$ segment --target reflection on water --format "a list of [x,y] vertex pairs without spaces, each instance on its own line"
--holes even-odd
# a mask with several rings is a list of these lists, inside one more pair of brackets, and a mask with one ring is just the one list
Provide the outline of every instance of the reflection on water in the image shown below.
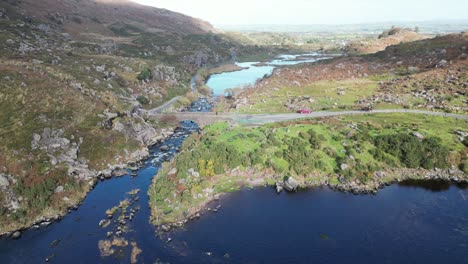
[[223,205],[217,213],[207,212],[198,220],[189,223],[185,228],[169,234],[173,239],[172,250],[178,254],[182,262],[201,263],[423,263],[464,263],[468,256],[468,203],[460,194],[465,191],[455,186],[436,181],[430,185],[434,188],[440,183],[439,189],[446,190],[435,192],[422,188],[408,188],[397,184],[381,190],[375,195],[356,195],[332,191],[326,188],[316,188],[312,190],[277,195],[273,189],[263,188],[252,190],[243,190],[229,195],[209,205],[212,209],[219,204]]
[[404,187],[421,188],[434,192],[440,192],[448,190],[452,185],[454,185],[461,189],[466,189],[468,188],[468,184],[466,183],[452,183],[447,181],[441,180],[416,180],[412,179],[410,180],[406,180],[399,183],[398,184],[399,186]]

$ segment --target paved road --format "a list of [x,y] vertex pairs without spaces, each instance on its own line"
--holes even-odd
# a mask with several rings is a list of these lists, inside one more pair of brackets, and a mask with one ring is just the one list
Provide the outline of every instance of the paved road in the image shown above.
[[171,106],[181,98],[181,96],[176,96],[162,105],[156,108],[154,108],[148,111],[148,114],[153,115],[157,115],[155,114],[161,113],[165,110]]
[[[369,112],[356,110],[344,111],[332,111],[314,112],[310,114],[285,113],[275,114],[245,114],[223,113],[217,115],[214,113],[192,113],[188,112],[180,113],[167,113],[180,119],[184,119],[197,121],[202,120],[209,123],[219,120],[231,120],[246,124],[261,124],[287,121],[306,118],[314,118],[338,116],[349,115],[375,114],[382,113],[410,113],[427,115],[448,117],[457,119],[468,120],[468,115],[454,114],[440,112],[436,112],[420,110],[398,109],[386,109],[382,110],[374,110]],[[151,115],[158,116],[157,112]]]
[[252,123],[266,123],[286,121],[304,118],[312,118],[327,117],[349,115],[375,114],[378,113],[410,113],[430,115],[437,116],[441,116],[455,118],[459,119],[468,120],[468,115],[450,114],[451,113],[436,112],[420,110],[396,109],[386,109],[384,110],[374,110],[369,112],[353,110],[349,111],[341,111],[333,112],[329,111],[319,112],[314,112],[310,114],[301,114],[291,113],[281,114],[239,115],[234,118],[239,122]]

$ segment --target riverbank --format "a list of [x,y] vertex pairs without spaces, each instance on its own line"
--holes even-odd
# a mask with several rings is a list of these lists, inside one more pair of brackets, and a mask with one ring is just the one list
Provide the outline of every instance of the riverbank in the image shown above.
[[[223,175],[216,175],[210,179],[210,183],[213,187],[214,192],[208,191],[205,196],[196,203],[189,207],[181,214],[171,215],[173,212],[162,212],[170,217],[164,216],[153,208],[152,213],[151,222],[158,227],[160,236],[165,232],[182,227],[190,221],[201,218],[204,214],[213,213],[217,213],[222,207],[222,203],[219,202],[224,195],[246,189],[253,189],[263,187],[271,188],[272,192],[279,193],[283,191],[294,192],[301,190],[307,190],[319,187],[327,187],[333,190],[351,193],[357,195],[363,195],[376,194],[379,190],[391,185],[414,181],[419,183],[438,181],[457,184],[463,186],[468,184],[468,175],[458,170],[442,169],[427,170],[421,169],[394,169],[386,171],[380,171],[376,173],[379,177],[372,181],[364,184],[358,181],[338,183],[334,178],[330,178],[329,175],[308,175],[316,178],[312,181],[306,181],[307,177],[288,179],[297,183],[293,189],[286,190],[285,186],[289,180],[282,179],[275,173],[269,170],[263,171],[257,171],[255,167],[245,169],[235,169]],[[148,194],[152,195],[151,190]],[[226,181],[227,177],[231,179]]]
[[468,161],[465,154],[467,150],[465,139],[467,126],[465,121],[460,122],[454,119],[413,114],[377,114],[373,115],[321,119],[272,124],[260,127],[249,128],[220,123],[205,127],[202,135],[195,135],[187,139],[175,160],[163,166],[149,190],[152,213],[152,223],[160,226],[181,225],[191,218],[198,217],[200,212],[209,203],[224,193],[235,191],[245,187],[276,186],[280,189],[288,187],[284,179],[294,179],[295,189],[319,186],[328,186],[334,189],[356,193],[371,193],[386,185],[408,179],[439,179],[461,182],[467,182]]
[[30,219],[25,217],[20,221],[16,221],[9,223],[3,225],[0,234],[0,238],[10,238],[17,239],[21,237],[21,233],[27,230],[36,230],[47,227],[55,222],[59,221],[74,211],[78,209],[89,192],[93,190],[98,183],[102,181],[108,180],[114,177],[119,177],[132,174],[142,166],[142,162],[149,157],[150,153],[149,149],[154,145],[159,144],[174,134],[175,126],[170,128],[160,129],[156,136],[152,139],[150,144],[135,151],[129,155],[129,159],[122,163],[112,165],[108,165],[108,169],[100,171],[89,169],[85,172],[89,175],[90,180],[85,180],[79,181],[78,188],[74,188],[73,191],[64,191],[64,187],[55,190],[55,195],[60,197],[60,202],[55,201],[55,206],[51,206],[35,217]]

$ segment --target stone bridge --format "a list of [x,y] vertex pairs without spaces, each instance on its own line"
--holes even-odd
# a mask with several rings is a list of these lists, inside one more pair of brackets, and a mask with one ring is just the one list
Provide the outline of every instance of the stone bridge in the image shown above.
[[165,113],[149,114],[150,117],[154,119],[159,121],[174,122],[178,122],[188,120],[194,121],[196,123],[201,127],[220,121],[235,121],[236,115],[232,114],[228,114],[216,115],[215,113],[189,112],[179,112],[175,113]]

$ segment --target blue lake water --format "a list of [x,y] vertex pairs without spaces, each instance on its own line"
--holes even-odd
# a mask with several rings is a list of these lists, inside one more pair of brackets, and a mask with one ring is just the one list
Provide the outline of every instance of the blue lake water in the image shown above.
[[[375,195],[355,195],[333,191],[326,188],[319,188],[292,193],[276,194],[272,188],[261,188],[253,190],[243,190],[226,196],[209,206],[223,205],[217,213],[209,212],[181,229],[167,234],[162,240],[155,236],[155,228],[148,223],[149,209],[143,206],[130,226],[132,230],[124,237],[130,241],[135,241],[143,251],[139,257],[139,263],[154,263],[159,260],[163,263],[426,263],[465,263],[468,256],[468,190],[455,186],[439,182],[432,184],[432,190],[415,186],[394,185],[381,190]],[[153,166],[140,171],[137,178],[124,177],[103,182],[93,190],[79,209],[61,221],[43,230],[26,232],[20,240],[0,240],[0,263],[42,263],[45,257],[54,256],[50,263],[129,263],[130,247],[113,256],[101,257],[97,246],[99,240],[104,239],[106,230],[97,226],[106,209],[116,204],[115,198],[125,198],[127,192],[134,188],[144,188],[148,186],[155,171]],[[144,192],[140,196],[142,205],[148,201]],[[61,240],[56,246],[50,244],[57,239]],[[168,237],[172,237],[172,242],[166,243]]]
[[[281,55],[277,58],[269,62],[262,66],[255,66],[258,62],[235,63],[239,66],[248,68],[240,71],[222,73],[213,75],[208,79],[207,84],[213,91],[215,96],[224,95],[225,90],[231,88],[241,88],[247,86],[254,85],[256,81],[266,76],[271,75],[276,66],[294,65],[304,63],[309,63],[324,59],[331,58],[327,55],[321,55],[317,53],[310,53],[312,54],[290,55]],[[298,59],[302,56],[306,59]]]

